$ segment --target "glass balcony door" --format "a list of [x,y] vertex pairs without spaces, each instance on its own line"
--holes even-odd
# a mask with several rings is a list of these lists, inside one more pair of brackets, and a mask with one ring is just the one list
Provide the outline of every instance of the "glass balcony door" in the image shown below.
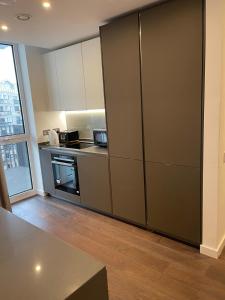
[[0,44],[0,155],[4,169],[9,195],[12,202],[25,198],[32,193],[33,189],[31,164],[30,163],[30,138],[27,121],[25,108],[23,88],[20,74],[19,61],[17,51],[17,47],[13,45]]

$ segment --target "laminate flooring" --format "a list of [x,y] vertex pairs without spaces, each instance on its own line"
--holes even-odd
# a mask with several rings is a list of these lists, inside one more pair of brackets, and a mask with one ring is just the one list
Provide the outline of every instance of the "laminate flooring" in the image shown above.
[[13,213],[36,226],[56,236],[75,247],[80,248],[100,261],[107,266],[109,290],[110,300],[195,300],[199,299],[206,300],[225,300],[225,251],[218,260],[212,259],[203,255],[199,254],[199,250],[150,232],[125,223],[79,207],[69,203],[50,197],[45,197],[37,196],[13,205]]

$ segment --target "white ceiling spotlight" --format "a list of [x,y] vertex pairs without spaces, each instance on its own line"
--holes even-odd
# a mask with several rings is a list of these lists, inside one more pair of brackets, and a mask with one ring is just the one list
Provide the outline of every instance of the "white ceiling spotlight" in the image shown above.
[[46,1],[42,2],[42,4],[43,8],[48,9],[52,8],[51,7],[51,3],[49,1]]
[[24,13],[20,13],[22,14],[17,14],[16,17],[19,21],[29,21],[30,20],[32,16],[30,14]]
[[16,3],[16,0],[0,0],[0,5],[5,6],[10,6]]
[[2,26],[0,27],[3,32],[7,32],[9,29],[7,25],[3,24],[4,25],[0,25]]

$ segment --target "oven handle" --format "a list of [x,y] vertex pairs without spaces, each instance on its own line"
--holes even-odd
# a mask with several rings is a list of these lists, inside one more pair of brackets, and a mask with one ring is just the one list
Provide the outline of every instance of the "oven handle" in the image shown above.
[[73,167],[76,165],[74,164],[72,164],[61,162],[56,161],[52,160],[51,162],[52,164],[64,166]]
[[70,163],[74,163],[74,159],[62,158],[58,157],[54,157],[52,158],[56,161],[64,161]]

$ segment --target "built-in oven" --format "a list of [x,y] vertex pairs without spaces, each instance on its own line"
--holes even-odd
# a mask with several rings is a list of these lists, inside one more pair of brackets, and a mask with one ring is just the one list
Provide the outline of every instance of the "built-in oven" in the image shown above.
[[68,193],[76,195],[80,195],[79,184],[78,172],[77,165],[77,158],[73,156],[67,155],[56,154],[52,154],[52,159],[51,159],[53,171],[54,180],[55,188],[56,190],[60,190]]

